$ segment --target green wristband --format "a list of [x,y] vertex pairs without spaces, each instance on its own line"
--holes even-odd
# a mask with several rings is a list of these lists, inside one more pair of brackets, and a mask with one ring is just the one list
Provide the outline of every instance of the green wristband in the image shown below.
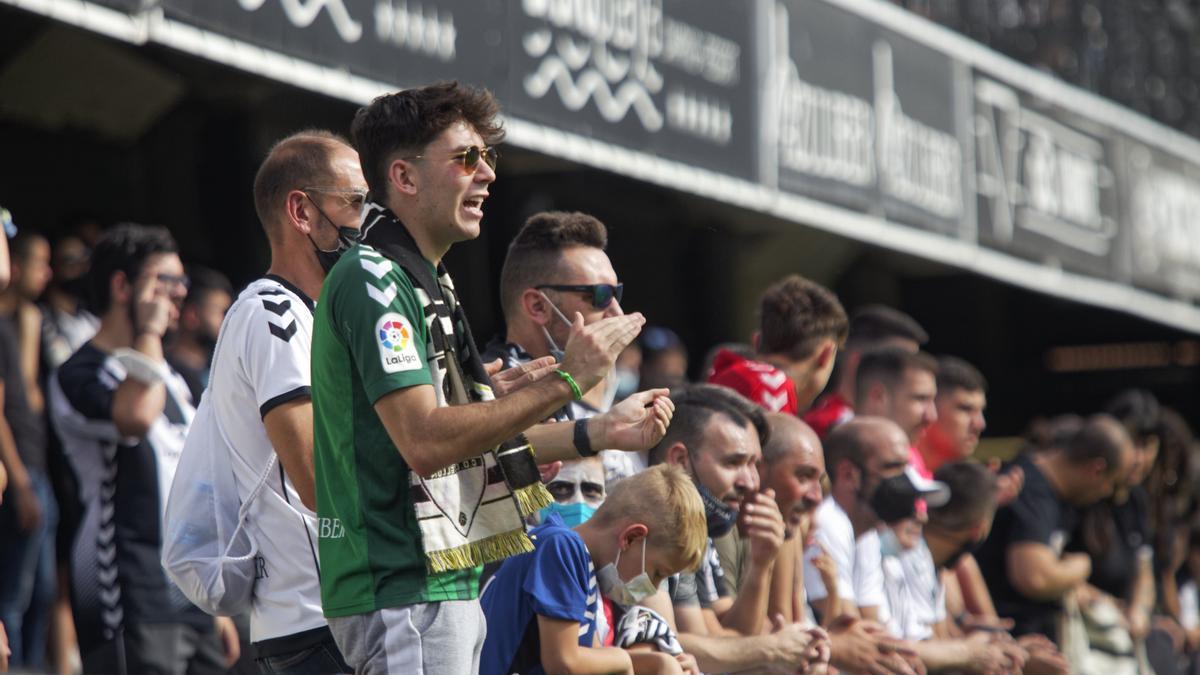
[[556,369],[554,372],[570,386],[575,401],[582,400],[583,394],[572,376],[562,369]]

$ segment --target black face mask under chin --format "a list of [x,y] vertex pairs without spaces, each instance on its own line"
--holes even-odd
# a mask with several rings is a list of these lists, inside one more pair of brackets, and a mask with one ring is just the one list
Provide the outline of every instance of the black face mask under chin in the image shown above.
[[351,227],[341,227],[334,225],[332,220],[326,215],[322,209],[313,202],[313,206],[321,215],[325,224],[334,228],[337,233],[335,247],[330,250],[323,249],[314,241],[310,233],[306,235],[313,247],[314,253],[323,270],[327,275],[345,251],[358,243],[361,233],[359,229]]
[[700,482],[693,472],[692,477],[693,483],[699,494],[705,509],[707,532],[710,538],[717,539],[728,533],[736,524],[739,512],[737,508],[728,505],[720,500]]

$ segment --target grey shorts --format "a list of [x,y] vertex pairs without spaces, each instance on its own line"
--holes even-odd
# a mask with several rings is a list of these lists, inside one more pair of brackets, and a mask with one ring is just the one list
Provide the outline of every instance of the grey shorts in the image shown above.
[[486,634],[486,621],[478,600],[419,604],[342,617],[328,618],[328,624],[346,661],[358,675],[385,675],[389,673],[419,673],[433,675],[478,673],[481,652]]

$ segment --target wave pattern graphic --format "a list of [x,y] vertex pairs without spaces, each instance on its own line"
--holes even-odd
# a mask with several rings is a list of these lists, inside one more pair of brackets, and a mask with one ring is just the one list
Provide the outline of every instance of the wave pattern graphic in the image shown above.
[[573,111],[581,110],[591,99],[595,101],[597,109],[606,121],[615,123],[623,120],[631,109],[636,113],[643,127],[652,132],[662,130],[663,118],[645,87],[638,82],[630,81],[620,85],[614,93],[603,75],[595,69],[587,69],[580,73],[577,80],[572,80],[571,71],[563,60],[555,56],[547,56],[541,63],[537,71],[525,77],[523,83],[525,92],[533,98],[540,99],[554,86],[565,107]]
[[[297,28],[305,28],[312,24],[323,9],[327,9],[331,20],[339,36],[347,43],[354,43],[361,39],[363,31],[362,24],[354,20],[342,0],[280,0],[281,6],[288,20]],[[247,11],[254,12],[261,8],[268,0],[238,0],[240,6]]]

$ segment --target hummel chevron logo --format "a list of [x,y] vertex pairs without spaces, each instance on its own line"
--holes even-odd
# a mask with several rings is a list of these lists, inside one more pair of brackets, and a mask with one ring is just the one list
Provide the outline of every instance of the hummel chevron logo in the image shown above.
[[362,268],[373,275],[378,279],[382,279],[392,268],[392,264],[389,260],[382,259],[376,262],[370,260],[365,257],[361,257],[360,261]]
[[773,412],[777,412],[783,409],[787,402],[787,398],[786,391],[777,395],[773,395],[767,392],[763,392],[761,396],[761,402],[764,407]]
[[268,324],[271,334],[285,342],[289,342],[291,338],[297,331],[297,323],[293,320],[285,329],[272,323],[268,322]]
[[282,316],[290,307],[290,300],[286,299],[278,303],[270,301],[264,298],[262,302],[265,308],[277,315]]
[[396,296],[397,290],[394,283],[389,283],[387,287],[381,290],[368,283],[365,283],[369,297],[384,307],[389,307]]
[[360,257],[364,257],[381,260],[385,257],[376,250],[363,244],[360,248],[359,253]]
[[772,375],[762,374],[760,377],[761,381],[769,387],[773,389],[777,389],[785,383],[786,379],[786,374],[782,372],[777,372]]

